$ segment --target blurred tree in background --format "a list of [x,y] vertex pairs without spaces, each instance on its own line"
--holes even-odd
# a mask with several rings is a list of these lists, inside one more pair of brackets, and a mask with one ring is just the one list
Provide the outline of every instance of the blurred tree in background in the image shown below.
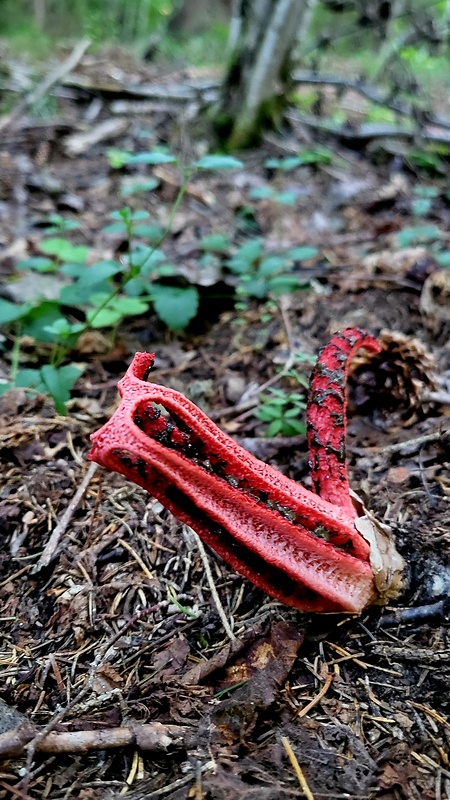
[[88,35],[95,43],[116,42],[131,48],[136,55],[152,60],[179,61],[189,64],[212,64],[224,69],[224,79],[219,101],[214,110],[216,126],[223,144],[235,149],[257,141],[262,129],[279,125],[286,105],[291,100],[293,89],[292,73],[294,64],[316,71],[334,70],[336,62],[345,63],[344,73],[382,83],[394,97],[404,93],[413,99],[420,84],[427,96],[427,81],[434,73],[442,83],[450,80],[449,58],[450,0],[289,0],[111,0],[66,0],[0,0],[1,32],[14,51],[23,55],[41,46],[41,55],[47,57],[53,44]]

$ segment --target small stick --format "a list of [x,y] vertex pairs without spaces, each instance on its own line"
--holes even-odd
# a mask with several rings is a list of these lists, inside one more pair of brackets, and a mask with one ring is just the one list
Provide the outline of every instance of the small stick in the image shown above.
[[78,692],[70,701],[66,706],[57,710],[44,728],[34,733],[30,741],[26,744],[27,756],[24,776],[18,785],[26,792],[28,788],[31,777],[31,768],[35,752],[46,738],[64,718],[88,693],[91,689],[95,678],[96,672],[107,659],[108,654],[111,648],[124,634],[128,630],[134,625],[143,617],[153,613],[158,606],[152,606],[137,613],[132,617],[113,635],[100,647],[94,660],[91,665],[87,678],[84,684]]
[[196,541],[204,567],[207,580],[215,606],[223,625],[225,631],[228,637],[232,641],[234,641],[236,637],[232,631],[219,596],[215,585],[214,580],[207,555],[203,543],[197,533],[193,529],[189,528]]
[[325,680],[324,684],[316,696],[303,708],[297,712],[296,716],[300,718],[305,716],[326,694],[331,685],[333,678],[332,672],[328,672],[327,676]]
[[283,736],[282,735],[281,740],[299,782],[300,787],[307,800],[314,800],[314,797],[308,785],[302,770],[295,754],[287,737]]
[[98,467],[96,463],[91,463],[77,491],[65,511],[60,521],[53,531],[43,551],[39,560],[33,569],[33,573],[37,572],[44,567],[46,567],[55,556],[59,546],[60,541],[66,530],[87,489],[89,484],[95,473]]
[[436,442],[441,441],[450,436],[450,429],[445,430],[440,430],[404,441],[393,444],[379,449],[384,455],[388,455],[397,453],[406,454],[411,454],[422,447],[423,445]]
[[[186,727],[170,724],[162,724],[154,721],[150,723],[141,724],[135,723],[126,726],[93,730],[69,731],[54,731],[47,733],[44,738],[37,739],[35,752],[55,753],[85,753],[93,751],[133,746],[146,751],[152,751],[164,750],[181,742],[186,731]],[[26,745],[40,732],[35,726],[28,722],[19,728],[0,734],[0,754],[3,759],[21,755],[25,751]]]
[[142,559],[139,555],[130,544],[120,537],[117,541],[118,545],[119,544],[130,553],[141,568],[147,578],[151,581],[154,579],[152,574]]
[[433,619],[440,619],[446,621],[450,620],[450,599],[449,597],[431,604],[409,608],[403,608],[396,609],[394,613],[379,618],[377,627],[391,627],[403,624],[415,624],[423,622],[427,622]]

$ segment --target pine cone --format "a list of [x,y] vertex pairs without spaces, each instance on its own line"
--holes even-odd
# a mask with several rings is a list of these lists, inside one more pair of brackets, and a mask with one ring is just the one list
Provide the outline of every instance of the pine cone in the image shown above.
[[405,426],[411,425],[420,418],[425,416],[430,404],[423,400],[424,392],[436,391],[438,387],[436,364],[433,356],[419,340],[394,331],[382,330],[378,338],[384,348],[379,354],[370,355],[362,351],[353,359],[349,384],[350,388],[350,404],[360,412],[370,415],[383,424],[401,423]]

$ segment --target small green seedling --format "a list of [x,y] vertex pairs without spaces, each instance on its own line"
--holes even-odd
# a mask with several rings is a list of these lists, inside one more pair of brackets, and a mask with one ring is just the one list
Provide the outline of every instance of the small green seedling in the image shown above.
[[304,418],[304,414],[306,407],[306,401],[304,395],[298,391],[288,392],[282,389],[270,388],[267,393],[261,396],[259,405],[255,411],[255,416],[262,421],[267,424],[266,437],[272,437],[278,434],[285,436],[305,435],[306,431],[306,426]]

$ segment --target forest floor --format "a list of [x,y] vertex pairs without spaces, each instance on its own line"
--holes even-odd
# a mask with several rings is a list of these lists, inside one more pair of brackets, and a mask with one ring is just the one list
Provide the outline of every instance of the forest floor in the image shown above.
[[[50,398],[15,390],[0,398],[2,484],[0,494],[0,732],[47,727],[56,737],[45,753],[36,741],[27,766],[22,744],[0,763],[0,798],[158,798],[208,800],[297,797],[402,800],[450,799],[450,637],[447,599],[450,588],[450,488],[449,405],[450,361],[449,286],[438,257],[450,250],[448,176],[419,174],[407,157],[387,152],[376,165],[368,152],[328,141],[335,153],[332,163],[301,167],[272,178],[264,161],[316,146],[307,131],[295,125],[283,135],[269,137],[260,148],[242,155],[244,170],[205,173],[193,178],[162,247],[183,278],[200,288],[200,311],[185,333],[170,333],[153,313],[123,322],[116,333],[93,331],[72,358],[85,366],[63,416],[56,414]],[[116,385],[137,349],[157,353],[154,380],[186,393],[249,450],[305,486],[310,486],[306,437],[265,436],[265,426],[242,401],[245,391],[274,378],[273,387],[296,390],[292,377],[275,377],[294,352],[314,357],[333,332],[350,326],[363,328],[390,341],[390,361],[377,374],[366,360],[357,361],[349,382],[348,460],[352,485],[379,519],[390,525],[408,567],[404,594],[391,606],[373,608],[361,615],[307,615],[282,606],[235,573],[209,550],[207,556],[215,588],[234,638],[227,635],[193,534],[146,493],[118,475],[97,469],[74,508],[49,565],[36,569],[42,551],[87,474],[89,436],[109,418],[117,403]],[[20,122],[1,136],[0,269],[5,286],[19,278],[16,261],[38,251],[45,220],[54,212],[82,223],[71,241],[88,245],[99,259],[123,253],[124,241],[104,234],[109,214],[129,202],[165,225],[177,194],[177,171],[160,167],[157,189],[125,199],[119,193],[127,172],[111,169],[104,151],[110,145],[135,152],[164,142],[183,159],[208,148],[199,124],[163,98],[141,113],[112,114],[111,103],[121,100],[120,82],[184,83],[190,73],[154,74],[154,69],[85,57],[75,75],[88,77],[97,89],[62,88],[51,100],[58,105],[53,118]],[[315,246],[319,253],[300,265],[307,287],[279,301],[250,301],[236,310],[230,280],[215,268],[205,277],[199,267],[201,237],[221,232],[234,247],[259,235],[269,253],[298,246]],[[69,156],[68,139],[112,118],[121,122],[110,141],[86,142]],[[279,205],[271,198],[250,201],[248,192],[269,182],[279,191],[296,191],[294,205]],[[33,366],[49,354],[30,337],[21,343],[22,365]],[[60,732],[79,732],[78,744],[63,753]],[[2,370],[8,372],[12,336],[3,338]],[[418,208],[423,186],[433,186],[432,203]],[[311,366],[299,360],[297,367],[307,379]],[[45,276],[33,274],[35,292]],[[435,607],[409,616],[405,610]]]

